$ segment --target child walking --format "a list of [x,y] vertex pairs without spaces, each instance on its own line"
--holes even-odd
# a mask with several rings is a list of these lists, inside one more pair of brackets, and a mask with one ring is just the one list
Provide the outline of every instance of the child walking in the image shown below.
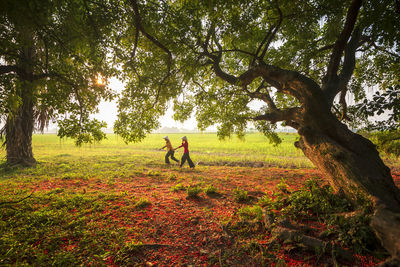
[[182,139],[182,143],[180,147],[175,148],[175,150],[181,147],[185,148],[184,149],[184,153],[181,159],[180,167],[182,167],[186,160],[187,160],[190,167],[190,168],[194,168],[195,166],[191,159],[190,159],[188,147],[187,137],[185,136],[184,136],[180,139]]
[[166,164],[170,164],[169,157],[173,160],[179,163],[179,160],[174,157],[174,153],[175,153],[170,141],[168,137],[169,136],[166,136],[162,138],[166,141],[166,145],[161,148],[162,149],[167,148],[167,154],[165,156],[165,162]]

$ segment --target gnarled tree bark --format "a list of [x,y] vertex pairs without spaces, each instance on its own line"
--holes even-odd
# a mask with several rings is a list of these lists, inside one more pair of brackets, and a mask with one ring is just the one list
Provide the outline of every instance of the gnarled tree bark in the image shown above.
[[27,44],[20,50],[20,58],[18,64],[15,68],[15,72],[19,81],[15,87],[16,93],[20,99],[16,109],[9,113],[6,121],[5,130],[5,139],[7,164],[12,165],[17,165],[30,166],[36,163],[32,150],[32,135],[34,128],[34,100],[33,96],[35,89],[34,68],[35,50],[34,50],[32,33],[27,29],[23,29],[21,35]]
[[21,86],[22,95],[21,93],[22,102],[18,108],[18,110],[11,115],[8,116],[5,127],[6,127],[6,150],[7,164],[14,165],[19,164],[25,166],[33,165],[36,161],[34,158],[32,150],[32,135],[34,126],[33,111],[33,102],[29,82],[24,82]]
[[[330,120],[316,121],[314,115],[312,125],[303,124],[298,131],[300,139],[296,144],[313,163],[316,167],[322,171],[332,186],[337,191],[342,193],[357,206],[359,198],[370,197],[374,205],[374,216],[373,214],[371,225],[382,244],[392,256],[394,262],[400,259],[400,190],[394,183],[389,169],[382,161],[376,148],[370,141],[359,135],[352,132],[332,115],[326,117],[332,117]],[[331,123],[331,127],[326,127]]]

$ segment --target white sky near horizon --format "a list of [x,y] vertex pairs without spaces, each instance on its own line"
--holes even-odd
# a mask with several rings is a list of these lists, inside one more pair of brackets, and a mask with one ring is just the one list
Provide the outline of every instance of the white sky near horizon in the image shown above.
[[[107,128],[112,128],[114,123],[117,118],[117,98],[112,101],[103,101],[98,105],[99,112],[92,115],[92,117],[107,123]],[[179,129],[193,130],[197,130],[197,123],[193,115],[188,120],[183,123],[177,122],[172,118],[173,114],[172,106],[171,104],[169,108],[166,113],[166,114],[159,119],[161,125],[160,129],[164,127],[170,128],[175,127]],[[120,93],[124,87],[124,83],[116,78],[111,78],[109,82],[109,86],[114,92]],[[263,105],[261,101],[254,101],[251,104],[252,108],[259,108]],[[216,127],[209,127],[212,131],[216,130]]]
[[[117,98],[112,101],[103,101],[98,105],[99,112],[91,116],[99,120],[105,121],[107,124],[107,128],[112,128],[117,117]],[[172,116],[173,114],[172,107],[170,107],[164,116],[160,117],[159,121],[160,121],[161,125],[160,129],[161,128],[166,127],[175,127],[181,129],[195,130],[197,127],[197,123],[193,117],[189,118],[188,120],[183,123],[177,122],[173,120]],[[109,83],[109,87],[115,92],[120,93],[124,87],[124,83],[116,78],[111,78]]]

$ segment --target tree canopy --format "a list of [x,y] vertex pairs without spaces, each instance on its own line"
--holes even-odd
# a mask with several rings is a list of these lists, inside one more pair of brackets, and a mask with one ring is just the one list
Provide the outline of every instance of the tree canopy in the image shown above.
[[[335,102],[332,109],[343,122],[357,124],[370,113],[364,112],[362,116],[357,108],[347,106],[346,95],[351,93],[357,103],[365,100],[367,87],[378,86],[382,91],[399,84],[400,58],[399,53],[400,30],[400,15],[396,9],[395,1],[390,0],[374,1],[364,1],[359,10],[354,6],[349,10],[354,1],[301,1],[295,4],[291,1],[150,1],[143,2],[131,0],[126,3],[126,17],[115,54],[123,67],[124,77],[128,82],[119,103],[119,116],[114,130],[128,141],[137,141],[158,125],[158,117],[163,114],[172,99],[175,113],[174,118],[183,122],[193,111],[198,121],[198,128],[203,129],[217,123],[220,137],[229,136],[232,132],[242,136],[248,121],[255,120],[257,127],[271,137],[275,122],[282,121],[287,125],[294,125],[285,113],[302,106],[295,93],[276,80],[254,77],[247,83],[243,79],[248,70],[264,65],[295,72],[314,81],[326,91],[328,86],[335,87],[327,98]],[[254,99],[262,100],[266,105],[260,110],[252,111],[247,104]],[[342,80],[341,84],[332,81]]]
[[[113,17],[109,15],[114,3],[103,1],[70,0],[66,1],[50,0],[2,0],[0,14],[0,118],[3,123],[16,116],[28,97],[33,104],[33,117],[36,129],[41,130],[48,125],[49,121],[59,121],[59,136],[76,137],[78,143],[102,139],[105,135],[99,133],[100,128],[104,127],[104,123],[89,118],[89,114],[95,112],[101,99],[113,99],[114,93],[104,84],[98,84],[95,79],[101,74],[105,79],[113,74],[108,53],[111,39],[112,21]],[[7,138],[6,127],[1,131]]]

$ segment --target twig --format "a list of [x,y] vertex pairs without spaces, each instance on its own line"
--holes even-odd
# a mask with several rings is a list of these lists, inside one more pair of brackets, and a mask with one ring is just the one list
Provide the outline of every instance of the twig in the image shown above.
[[29,195],[21,199],[14,201],[10,201],[0,202],[0,206],[2,205],[6,205],[15,204],[23,201],[29,198],[33,195],[34,191],[34,189]]

